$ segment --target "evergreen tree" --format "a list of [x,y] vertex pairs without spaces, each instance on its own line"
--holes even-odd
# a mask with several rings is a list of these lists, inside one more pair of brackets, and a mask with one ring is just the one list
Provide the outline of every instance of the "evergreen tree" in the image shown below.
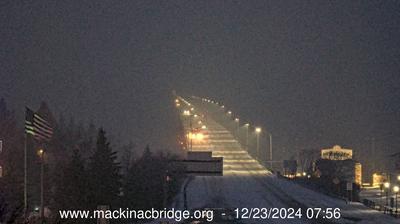
[[93,156],[89,165],[90,184],[91,200],[93,206],[104,205],[115,205],[117,201],[120,191],[120,168],[119,163],[116,162],[117,157],[116,152],[113,151],[105,135],[105,131],[100,128],[97,139],[96,148]]
[[23,202],[23,166],[24,157],[23,144],[24,140],[22,135],[23,131],[17,128],[14,112],[10,111],[7,107],[5,100],[1,98],[0,103],[0,140],[2,140],[2,150],[0,153],[0,165],[2,176],[0,179],[0,222],[14,222],[15,216],[22,212]]
[[126,201],[131,202],[127,204],[132,207],[143,209],[155,208],[159,208],[162,206],[163,194],[163,184],[165,173],[165,161],[161,157],[157,157],[153,155],[148,146],[147,146],[143,153],[141,158],[138,160],[134,166],[132,166],[128,173],[127,178],[125,189],[125,195]]
[[[85,163],[81,156],[79,149],[75,148],[73,151],[71,158],[69,162],[63,169],[62,174],[59,178],[57,182],[56,189],[56,193],[54,194],[55,204],[55,211],[62,209],[64,210],[69,209],[86,209],[90,208],[88,201],[88,184],[87,173],[85,169]],[[76,223],[76,220],[58,220],[59,222],[62,221],[65,223],[71,222],[72,223]],[[56,212],[55,215],[59,215]]]

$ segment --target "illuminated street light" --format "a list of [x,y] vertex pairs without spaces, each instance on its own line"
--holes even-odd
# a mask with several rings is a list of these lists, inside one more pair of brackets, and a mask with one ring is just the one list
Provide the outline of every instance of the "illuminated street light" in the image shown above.
[[186,116],[190,116],[191,115],[189,110],[184,110],[183,115]]
[[224,105],[222,105],[221,108],[224,108]]
[[398,181],[400,181],[400,175],[398,175],[397,178]]
[[389,182],[385,182],[384,185],[384,186],[386,189],[386,206],[390,205],[389,204],[389,197],[390,183]]
[[261,128],[260,127],[256,127],[255,129],[257,140],[256,151],[257,149],[257,159],[261,159],[258,157],[260,157],[259,148],[259,136],[261,132]]
[[40,158],[41,162],[40,169],[40,211],[40,216],[43,220],[44,214],[44,163],[45,159],[44,156],[45,152],[43,148],[39,148],[41,149],[38,149],[37,154]]
[[188,136],[189,138],[189,139],[197,141],[201,141],[205,138],[204,137],[203,133],[195,133],[189,132]]
[[37,152],[37,155],[42,158],[43,154],[44,154],[44,150],[43,149],[39,149]]
[[180,107],[180,103],[176,103],[176,106],[179,107]]
[[248,152],[248,146],[249,132],[249,128],[250,124],[248,123],[244,124],[244,125],[246,128],[246,149]]
[[179,99],[176,99],[175,102],[178,103],[179,103]]
[[197,118],[199,116],[196,114],[194,114],[194,118]]
[[239,118],[235,118],[235,122],[239,122]]
[[396,201],[398,201],[397,197],[398,199],[399,187],[400,186],[395,186],[394,185],[393,190],[395,194],[395,204],[396,212],[396,216],[397,218],[398,210],[398,202]]
[[230,115],[233,113],[230,111],[228,111],[227,114]]
[[200,128],[205,129],[207,128],[206,125],[201,125],[203,126]]
[[190,108],[191,111],[195,111],[194,110],[193,106],[192,108]]

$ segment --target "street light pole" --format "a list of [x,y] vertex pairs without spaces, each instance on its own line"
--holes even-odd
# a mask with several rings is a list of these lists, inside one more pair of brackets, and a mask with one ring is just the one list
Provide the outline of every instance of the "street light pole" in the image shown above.
[[256,127],[255,132],[256,132],[257,142],[256,151],[257,149],[257,157],[258,161],[260,159],[259,146],[259,136],[261,132],[261,128],[260,127]]
[[245,124],[246,130],[246,150],[248,151],[249,150],[248,145],[249,131],[249,124],[247,123]]
[[385,212],[388,207],[389,205],[389,194],[390,186],[390,182],[385,182],[384,185],[386,193],[386,205]]
[[269,145],[270,149],[270,165],[271,171],[272,169],[273,161],[272,163],[273,158],[272,143],[272,135],[273,134],[269,133],[269,139],[270,147]]
[[398,199],[399,186],[395,186],[394,185],[393,190],[395,193],[395,209],[396,209],[395,214],[396,218],[398,215],[398,202],[396,201],[398,201],[397,197]]
[[45,154],[44,149],[39,149],[38,151],[38,155],[40,158],[41,164],[40,181],[40,217],[43,222],[44,218],[44,156]]
[[27,195],[27,162],[27,141],[28,135],[29,134],[25,133],[25,137],[24,154],[24,217],[26,220],[27,216],[27,210],[28,206]]
[[192,120],[192,115],[189,116],[190,128],[190,135],[189,135],[190,139],[190,151],[192,151],[193,139],[192,141],[193,137],[194,136],[190,136],[192,135],[193,135]]
[[235,133],[237,139],[239,140],[239,118],[235,118],[235,120],[234,120],[236,124]]

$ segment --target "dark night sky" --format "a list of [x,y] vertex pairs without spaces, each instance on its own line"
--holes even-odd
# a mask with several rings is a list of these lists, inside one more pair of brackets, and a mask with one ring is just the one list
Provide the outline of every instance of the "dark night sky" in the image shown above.
[[92,120],[126,141],[131,140],[141,146],[149,143],[156,148],[170,147],[176,125],[171,95],[172,88],[183,94],[213,98],[224,103],[242,118],[272,130],[277,148],[326,147],[337,144],[365,151],[372,136],[376,138],[378,148],[385,152],[398,151],[400,127],[400,1],[394,1],[319,1],[273,1],[84,1],[12,1],[1,1],[0,34],[0,97],[4,97],[22,118],[24,104],[37,108],[41,100],[46,100],[56,114],[72,115],[79,120]]

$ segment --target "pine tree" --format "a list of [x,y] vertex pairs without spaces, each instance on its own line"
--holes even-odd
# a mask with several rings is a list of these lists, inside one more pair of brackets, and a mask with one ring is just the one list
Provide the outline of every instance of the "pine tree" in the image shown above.
[[1,98],[0,103],[0,140],[2,140],[2,152],[0,152],[0,165],[2,173],[2,177],[0,177],[0,222],[13,222],[13,219],[22,211],[23,201],[23,160],[24,156],[23,147],[23,131],[17,128],[14,112],[10,111],[7,107],[5,100]]
[[120,177],[120,168],[119,163],[116,162],[117,157],[116,152],[113,151],[105,135],[105,131],[102,129],[100,129],[98,135],[96,147],[94,154],[89,165],[91,200],[93,206],[104,205],[115,205],[118,200],[118,198],[120,191],[121,182]]
[[141,158],[137,161],[135,165],[131,167],[128,174],[125,189],[125,195],[126,201],[131,202],[129,206],[142,209],[156,208],[160,208],[162,204],[163,196],[163,184],[165,172],[165,167],[163,159],[161,157],[157,157],[153,155],[148,146],[147,146],[143,153]]

